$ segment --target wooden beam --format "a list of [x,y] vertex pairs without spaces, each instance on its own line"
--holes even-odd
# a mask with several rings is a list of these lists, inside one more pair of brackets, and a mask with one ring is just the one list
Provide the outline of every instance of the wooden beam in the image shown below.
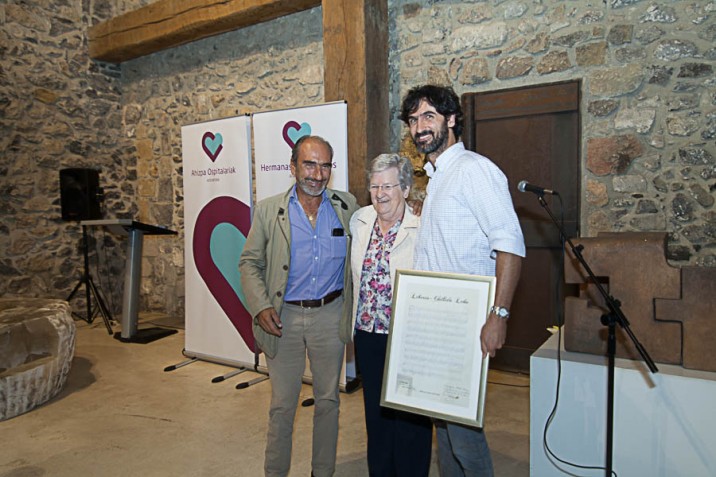
[[321,5],[323,10],[324,86],[324,99],[328,101],[345,100],[348,104],[348,147],[349,189],[363,205],[370,203],[365,172],[368,162],[378,154],[389,152],[388,44],[388,0],[279,0],[161,0],[92,27],[89,32],[89,49],[91,58],[110,62],[121,62],[218,34],[266,21]]
[[370,202],[365,173],[367,165],[371,159],[379,154],[389,152],[389,145],[388,52],[388,15],[387,0],[323,0],[324,96],[326,101],[345,100],[348,104],[348,150],[349,188],[363,206]]
[[118,63],[193,41],[313,8],[321,5],[321,0],[161,0],[94,26],[89,29],[89,56],[96,60]]

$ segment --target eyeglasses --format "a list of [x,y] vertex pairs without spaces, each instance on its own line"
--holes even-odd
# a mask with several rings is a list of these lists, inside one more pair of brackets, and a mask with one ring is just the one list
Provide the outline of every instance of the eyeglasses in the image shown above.
[[368,189],[369,189],[370,192],[377,192],[381,190],[381,189],[385,192],[390,193],[395,187],[399,187],[401,185],[399,184],[385,184],[381,185],[370,185]]

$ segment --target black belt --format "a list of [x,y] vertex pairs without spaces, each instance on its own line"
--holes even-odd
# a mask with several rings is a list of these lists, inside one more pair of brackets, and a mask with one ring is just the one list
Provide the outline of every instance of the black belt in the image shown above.
[[328,304],[332,302],[341,295],[343,290],[336,290],[329,293],[320,299],[304,300],[300,300],[290,301],[286,300],[285,303],[300,306],[304,308],[315,308],[323,306]]

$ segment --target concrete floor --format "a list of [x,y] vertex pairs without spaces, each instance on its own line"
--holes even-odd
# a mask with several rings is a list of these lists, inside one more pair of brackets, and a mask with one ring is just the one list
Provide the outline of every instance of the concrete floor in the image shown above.
[[[0,477],[79,476],[261,476],[270,390],[269,380],[241,391],[234,388],[236,384],[258,376],[250,371],[219,383],[211,383],[212,378],[230,372],[232,368],[202,361],[165,373],[164,367],[183,361],[184,331],[148,344],[122,343],[110,337],[100,319],[92,324],[78,321],[75,358],[66,386],[60,394],[47,403],[25,414],[0,423]],[[486,429],[498,477],[529,476],[529,380],[527,376],[491,371],[486,406]],[[336,477],[367,476],[362,400],[362,391],[349,394],[341,393],[341,414]],[[299,408],[295,426],[291,476],[310,476],[310,459],[312,407]],[[431,476],[438,476],[434,444]],[[311,386],[304,385],[302,399],[311,397]]]

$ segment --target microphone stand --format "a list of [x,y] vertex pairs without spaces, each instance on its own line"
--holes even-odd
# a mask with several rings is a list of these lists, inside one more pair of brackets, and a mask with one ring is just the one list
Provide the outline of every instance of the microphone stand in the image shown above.
[[[621,309],[621,302],[610,295],[607,292],[599,282],[581,253],[584,248],[581,244],[577,246],[567,237],[563,228],[550,209],[544,198],[544,192],[535,192],[538,196],[539,203],[545,210],[558,229],[562,240],[568,244],[572,252],[597,288],[604,299],[609,312],[601,316],[601,323],[608,327],[607,353],[608,357],[607,419],[607,431],[605,476],[611,477],[613,465],[613,424],[614,402],[614,376],[616,345],[616,334],[615,329],[617,323],[622,328],[631,340],[652,374],[657,373],[658,369],[646,350],[638,340],[632,331],[628,321]],[[553,195],[558,195],[555,191]]]

